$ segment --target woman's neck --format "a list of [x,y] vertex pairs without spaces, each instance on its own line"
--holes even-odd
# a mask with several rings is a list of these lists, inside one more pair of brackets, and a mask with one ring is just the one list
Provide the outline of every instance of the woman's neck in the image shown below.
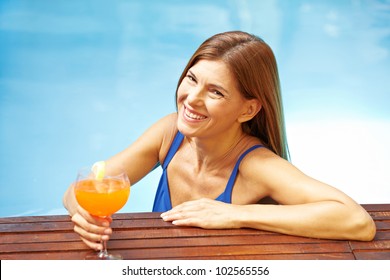
[[242,149],[240,146],[245,146],[244,139],[249,137],[244,132],[240,131],[241,132],[230,136],[225,134],[221,137],[205,138],[192,138],[186,137],[187,142],[188,141],[190,149],[190,153],[195,160],[195,171],[199,172],[203,170],[213,170],[218,169],[230,164],[233,160],[235,162],[240,153],[241,155]]

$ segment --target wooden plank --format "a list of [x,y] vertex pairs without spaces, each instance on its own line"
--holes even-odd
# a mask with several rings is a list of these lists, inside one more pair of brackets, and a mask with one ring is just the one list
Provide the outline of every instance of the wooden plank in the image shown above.
[[[200,256],[193,256],[189,258],[183,257],[176,257],[172,259],[191,260],[354,260],[355,258],[352,253],[323,253],[313,254],[309,253],[301,254],[282,254],[276,254],[258,255],[254,254],[250,255],[236,255],[214,256],[206,256],[208,257]],[[164,259],[170,259],[169,257]]]
[[382,251],[369,251],[363,250],[361,251],[356,251],[355,250],[354,255],[357,260],[390,260],[390,250]]
[[149,228],[163,228],[172,227],[172,223],[163,221],[162,219],[142,219],[136,220],[115,219],[112,223],[112,228],[122,229],[137,228],[144,228],[142,229]]
[[371,212],[383,212],[381,211],[389,212],[390,210],[390,203],[388,204],[362,204],[362,206],[366,211]]
[[81,260],[85,259],[85,256],[90,253],[89,249],[88,251],[67,251],[45,252],[27,252],[23,254],[13,253],[0,253],[0,260]]
[[375,224],[378,231],[389,231],[390,229],[390,220],[385,220],[387,221],[375,221]]
[[[210,237],[227,236],[233,236],[233,235],[261,237],[262,238],[266,235],[270,235],[273,233],[268,233],[262,234],[259,232],[248,230],[238,230],[240,229],[222,231],[218,230],[207,230],[196,228],[181,228],[174,227],[161,229],[156,228],[148,229],[139,229],[121,230],[115,229],[111,238],[114,239],[139,239],[143,240],[153,238],[170,238],[175,237],[175,238],[196,236],[199,237],[206,236]],[[47,232],[30,232],[14,233],[12,232],[0,234],[0,243],[14,243],[12,244],[21,243],[46,242],[61,241],[73,241],[80,240],[80,236],[72,230],[62,231],[55,232],[51,231]]]
[[[275,235],[275,233],[247,229],[207,230],[199,228],[179,227],[171,225],[171,226],[163,228],[148,228],[122,229],[114,228],[112,238],[115,239],[125,239],[129,238],[134,239],[140,239],[144,240],[147,238],[163,238],[201,236],[207,236],[211,237],[239,235],[240,236],[258,236],[262,238],[267,235]],[[19,243],[57,241],[67,241],[80,240],[79,236],[73,231],[73,223],[72,227],[65,231],[41,231],[42,229],[36,227],[27,232],[28,228],[22,230],[24,231],[16,233],[11,231],[3,233],[0,233],[0,243]]]
[[304,244],[312,244],[323,247],[330,246],[335,246],[339,244],[349,249],[348,243],[343,241],[330,241],[326,240],[318,241],[314,239],[308,241],[307,239],[301,239],[298,237],[292,237],[281,238],[281,236],[272,236],[272,238],[254,238],[250,236],[225,236],[216,238],[204,237],[176,238],[152,239],[148,239],[147,241],[139,239],[133,240],[112,240],[109,244],[110,248],[123,249],[134,249],[138,248],[142,249],[157,248],[168,248],[195,247],[209,246],[210,250],[219,247],[235,245],[268,245],[275,244],[283,246],[286,244],[297,246]]
[[0,244],[5,244],[10,243],[12,244],[27,243],[54,242],[80,241],[80,236],[73,231],[68,231],[64,232],[60,231],[56,232],[34,232],[12,233],[6,233],[0,234]]
[[0,227],[0,233],[15,232],[26,232],[37,231],[35,232],[44,231],[61,231],[66,230],[73,229],[74,224],[70,221],[52,222],[48,221],[50,222],[33,222],[17,223],[1,224]]
[[[114,228],[114,232],[112,236],[113,239],[125,239],[129,238],[134,239],[159,238],[185,237],[198,236],[230,236],[234,235],[247,236],[261,236],[262,239],[264,235],[270,235],[275,234],[270,232],[264,232],[253,230],[244,230],[240,229],[228,230],[208,230],[197,228],[185,228],[172,226],[167,228],[155,228],[143,229],[141,228],[122,230]],[[0,236],[0,243],[20,243],[39,242],[62,241],[69,241],[80,240],[79,236],[71,229],[64,231],[39,231],[40,229],[37,231],[25,231],[18,233],[11,232],[1,233]]]
[[[152,248],[176,248],[192,246],[213,246],[213,248],[217,246],[236,245],[248,245],[271,244],[294,244],[298,246],[301,244],[323,244],[323,246],[336,243],[348,243],[345,241],[332,241],[317,239],[312,239],[294,236],[282,235],[268,235],[260,237],[248,235],[248,236],[243,235],[221,236],[216,237],[204,236],[181,237],[145,238],[132,239],[132,234],[127,234],[127,239],[121,239],[124,237],[116,235],[112,237],[108,244],[109,248],[126,249],[130,249],[141,248],[145,249]],[[0,243],[0,252],[21,252],[48,251],[82,249],[86,248],[77,235],[74,232],[69,239],[65,240],[62,235],[51,236],[45,240],[44,238],[28,238],[23,241],[18,239],[18,247],[15,242]],[[81,245],[75,248],[75,243]]]
[[[374,240],[390,240],[390,231],[377,231],[375,236]],[[349,241],[352,242],[366,242],[364,241]]]
[[[134,259],[157,259],[174,258],[197,259],[201,258],[208,259],[214,258],[245,259],[314,259],[333,259],[351,259],[352,254],[348,252],[349,248],[343,243],[335,243],[327,244],[287,244],[283,245],[279,244],[250,245],[238,246],[240,245],[217,246],[194,246],[177,248],[179,247],[153,248],[142,248],[118,249],[123,248],[119,244],[111,243],[107,246],[111,252],[120,252],[125,258]],[[94,252],[79,242],[68,242],[54,245],[50,243],[44,244],[30,244],[26,247],[19,247],[17,255],[13,248],[7,251],[4,247],[0,249],[0,259],[83,259],[85,255]]]
[[[9,223],[4,223],[0,224],[0,233],[7,232],[18,232],[41,231],[51,231],[72,229],[74,225],[73,224],[69,218],[65,220],[56,220],[54,221],[50,219],[50,217],[48,221],[42,220],[43,221],[32,220],[25,220],[25,222],[14,222],[12,218]],[[159,228],[170,227],[173,225],[171,223],[165,222],[161,219],[142,219],[126,220],[118,219],[113,221],[112,226],[114,228]]]
[[[351,260],[355,257],[350,253],[320,253],[318,254],[266,254],[258,255],[254,254],[248,255],[233,255],[211,256],[197,256],[185,257],[163,258],[166,259],[189,260]],[[22,255],[9,253],[10,254],[4,254],[0,253],[0,259],[3,260],[69,260],[83,260],[85,256],[91,253],[90,251],[65,251],[63,252],[49,252],[27,253]],[[110,251],[113,253],[122,253],[118,251]]]
[[374,221],[383,220],[390,220],[390,212],[387,212],[381,211],[379,212],[369,212],[369,213],[374,220]]
[[25,222],[31,223],[52,222],[59,222],[70,221],[70,216],[68,215],[50,215],[48,216],[28,216],[14,217],[10,217],[0,218],[0,226],[1,228],[1,224],[20,223],[27,223]]
[[34,252],[50,252],[55,251],[78,250],[90,250],[83,242],[79,241],[75,242],[57,242],[35,243],[19,243],[17,247],[12,244],[0,244],[0,252],[5,253],[17,253],[22,254]]
[[161,219],[160,214],[161,216],[161,212],[134,212],[132,213],[118,213],[113,215],[113,219],[122,219],[129,220],[148,219]]
[[[30,223],[53,222],[61,222],[70,221],[70,215],[48,215],[46,216],[29,216],[7,217],[0,217],[0,224],[21,223],[26,223],[26,222]],[[113,218],[119,220],[124,220],[122,219],[128,220],[161,219],[160,216],[161,213],[153,212],[136,212],[132,213],[118,213],[113,215]]]
[[283,235],[275,233],[252,230],[243,229],[225,230],[209,230],[197,228],[190,228],[171,227],[167,228],[134,229],[124,230],[118,230],[114,229],[113,237],[117,239],[136,239],[165,238],[169,239],[170,238],[198,237],[204,237],[216,239],[220,237],[231,236],[237,236],[242,237],[249,236],[254,239],[266,239],[270,236],[276,236],[280,239],[287,238],[294,241],[300,240],[310,242],[320,242],[321,239],[313,239],[302,237]]
[[390,240],[374,240],[370,242],[350,242],[350,247],[351,245],[352,250],[365,249],[377,250],[380,251],[385,250],[389,250],[390,252]]
[[182,247],[184,248],[150,248],[146,250],[144,248],[136,249],[116,250],[122,254],[126,259],[151,259],[174,258],[186,258],[201,257],[203,258],[227,256],[248,255],[292,254],[303,254],[308,253],[308,254],[331,253],[350,253],[347,243],[335,243],[333,244],[307,244],[275,244],[253,245],[244,245],[240,246],[236,245],[228,246],[219,246],[215,248],[210,248],[210,246]]
[[[124,230],[114,230],[111,240],[128,240],[140,241],[143,245],[146,239],[150,240],[155,239],[153,242],[161,242],[161,239],[174,240],[173,242],[180,242],[188,238],[195,238],[199,240],[210,240],[214,243],[225,243],[230,244],[234,242],[253,244],[278,243],[282,244],[287,243],[321,243],[328,242],[328,240],[322,239],[308,238],[267,232],[263,235],[261,231],[243,229],[227,230],[208,230],[196,228],[182,228],[173,226],[168,228],[134,229]],[[0,235],[0,240],[2,244],[30,243],[49,242],[58,242],[79,241],[80,239],[78,235],[72,231],[60,232],[25,232],[16,234],[12,233],[4,233]],[[334,241],[337,242],[346,242],[344,241]]]

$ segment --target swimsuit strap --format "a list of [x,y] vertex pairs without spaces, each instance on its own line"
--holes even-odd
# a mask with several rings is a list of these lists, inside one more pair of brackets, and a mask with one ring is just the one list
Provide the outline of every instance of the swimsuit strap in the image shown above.
[[185,136],[178,131],[171,145],[164,161],[163,165],[162,166],[165,170],[172,159],[179,148]]
[[170,162],[174,156],[181,144],[185,136],[179,132],[175,136],[175,137],[169,149],[163,164],[162,166],[163,170],[158,186],[155,196],[153,207],[153,212],[164,212],[172,209],[168,183],[167,167]]
[[235,182],[239,167],[242,160],[246,155],[255,149],[263,147],[262,145],[255,145],[246,150],[245,152],[241,154],[235,165],[227,184],[225,190],[217,199],[217,200],[222,201],[227,203],[231,203],[231,199],[233,187]]

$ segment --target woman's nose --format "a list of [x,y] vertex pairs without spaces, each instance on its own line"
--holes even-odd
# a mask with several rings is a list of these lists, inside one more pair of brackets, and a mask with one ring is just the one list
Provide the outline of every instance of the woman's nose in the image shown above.
[[199,88],[198,87],[194,87],[188,92],[187,101],[190,104],[188,105],[197,106],[203,105],[204,101],[204,96],[203,91]]

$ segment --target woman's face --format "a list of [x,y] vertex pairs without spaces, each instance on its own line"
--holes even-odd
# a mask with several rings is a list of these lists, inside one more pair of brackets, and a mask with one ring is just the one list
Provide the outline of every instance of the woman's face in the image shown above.
[[186,136],[194,137],[227,136],[227,133],[233,133],[241,132],[241,117],[242,113],[249,109],[247,107],[248,100],[244,99],[238,90],[236,80],[224,62],[220,61],[205,60],[201,60],[191,67],[179,86],[177,94],[178,116],[178,129]]

